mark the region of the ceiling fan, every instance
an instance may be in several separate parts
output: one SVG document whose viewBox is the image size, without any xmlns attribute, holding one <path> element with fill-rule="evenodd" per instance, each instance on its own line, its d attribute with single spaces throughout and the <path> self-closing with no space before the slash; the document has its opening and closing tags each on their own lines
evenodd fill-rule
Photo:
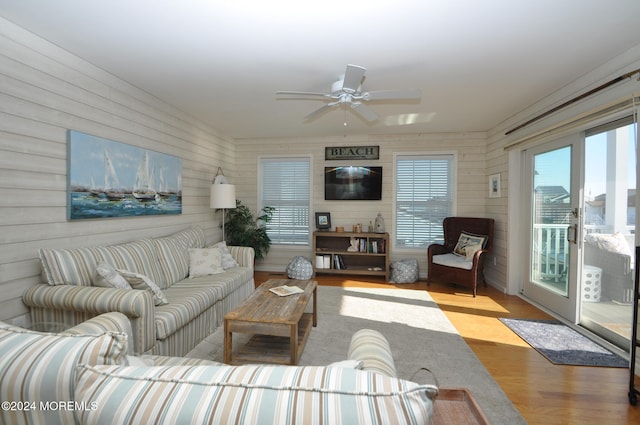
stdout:
<svg viewBox="0 0 640 425">
<path fill-rule="evenodd" d="M 382 90 L 363 92 L 361 90 L 361 85 L 365 78 L 365 74 L 366 68 L 360 66 L 348 64 L 345 74 L 332 84 L 330 93 L 307 92 L 291 91 L 277 91 L 276 95 L 282 95 L 299 96 L 303 98 L 318 98 L 318 100 L 328 100 L 328 103 L 306 115 L 305 120 L 309 121 L 321 115 L 331 109 L 335 107 L 345 106 L 350 108 L 368 122 L 373 122 L 379 119 L 375 111 L 363 102 L 382 100 L 413 100 L 420 99 L 421 93 L 419 89 L 399 90 Z"/>
</svg>

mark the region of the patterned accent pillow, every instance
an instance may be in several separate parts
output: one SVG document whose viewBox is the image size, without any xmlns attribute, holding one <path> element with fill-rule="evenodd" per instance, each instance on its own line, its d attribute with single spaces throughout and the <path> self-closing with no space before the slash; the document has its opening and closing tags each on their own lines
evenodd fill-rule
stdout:
<svg viewBox="0 0 640 425">
<path fill-rule="evenodd" d="M 147 290 L 153 293 L 154 304 L 157 306 L 168 304 L 168 300 L 162 291 L 151 279 L 144 275 L 130 271 L 117 269 L 118 273 L 130 284 L 132 289 L 141 290 Z"/>
<path fill-rule="evenodd" d="M 225 241 L 221 241 L 211 246 L 211 248 L 217 248 L 220 250 L 222 259 L 222 265 L 225 270 L 233 268 L 239 267 L 239 265 L 233 257 L 230 252 L 227 246 Z"/>
<path fill-rule="evenodd" d="M 76 423 L 74 416 L 74 409 L 67 407 L 67 403 L 73 404 L 75 400 L 75 391 L 76 367 L 81 364 L 100 365 L 126 365 L 127 337 L 124 333 L 108 332 L 97 335 L 71 335 L 40 333 L 19 328 L 0 322 L 0 393 L 3 402 L 13 402 L 34 403 L 35 409 L 22 409 L 18 412 L 7 409 L 0 410 L 0 424 L 58 424 L 63 425 Z M 44 409 L 47 403 L 54 408 Z"/>
<path fill-rule="evenodd" d="M 128 282 L 113 266 L 105 262 L 100 262 L 96 268 L 93 285 L 99 287 L 122 289 L 132 289 L 131 285 Z"/>
<path fill-rule="evenodd" d="M 486 245 L 487 237 L 488 236 L 478 235 L 466 232 L 461 232 L 457 243 L 454 249 L 453 253 L 458 256 L 467 257 L 467 246 L 480 245 L 483 247 Z"/>
<path fill-rule="evenodd" d="M 217 248 L 204 248 L 200 249 L 192 248 L 189 251 L 190 261 L 189 274 L 189 278 L 193 278 L 202 276 L 219 274 L 224 272 L 224 269 L 222 265 L 222 260 L 221 251 Z"/>
<path fill-rule="evenodd" d="M 468 261 L 472 261 L 474 256 L 476 252 L 482 249 L 482 245 L 480 244 L 476 244 L 472 245 L 468 245 L 465 250 L 466 254 L 466 258 Z"/>
</svg>

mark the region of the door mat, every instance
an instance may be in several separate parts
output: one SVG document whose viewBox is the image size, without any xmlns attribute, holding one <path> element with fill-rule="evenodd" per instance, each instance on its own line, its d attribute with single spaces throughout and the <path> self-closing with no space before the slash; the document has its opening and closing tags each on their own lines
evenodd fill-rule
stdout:
<svg viewBox="0 0 640 425">
<path fill-rule="evenodd" d="M 500 318 L 499 320 L 550 361 L 555 364 L 562 365 L 592 366 L 625 368 L 630 366 L 628 361 L 562 323 L 556 320 L 541 320 Z"/>
</svg>

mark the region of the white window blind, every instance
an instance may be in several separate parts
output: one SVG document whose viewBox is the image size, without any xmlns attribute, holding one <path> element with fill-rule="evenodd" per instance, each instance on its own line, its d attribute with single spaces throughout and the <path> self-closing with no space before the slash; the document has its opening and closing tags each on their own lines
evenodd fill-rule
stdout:
<svg viewBox="0 0 640 425">
<path fill-rule="evenodd" d="M 267 232 L 273 244 L 284 244 L 307 245 L 309 241 L 310 191 L 310 158 L 261 158 L 261 206 L 269 206 L 275 208 L 272 221 L 267 226 Z"/>
<path fill-rule="evenodd" d="M 454 158 L 452 154 L 442 155 L 418 156 L 396 156 L 396 213 L 395 217 L 396 243 L 396 248 L 425 248 L 432 243 L 441 243 L 443 239 L 442 221 L 446 217 L 452 215 L 453 210 Z"/>
</svg>

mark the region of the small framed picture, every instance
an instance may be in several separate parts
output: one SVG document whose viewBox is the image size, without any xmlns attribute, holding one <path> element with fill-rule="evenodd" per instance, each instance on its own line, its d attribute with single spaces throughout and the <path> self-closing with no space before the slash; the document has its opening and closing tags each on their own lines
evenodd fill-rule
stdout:
<svg viewBox="0 0 640 425">
<path fill-rule="evenodd" d="M 315 215 L 316 228 L 320 230 L 327 230 L 331 228 L 331 220 L 330 213 L 326 212 L 316 212 Z"/>
<path fill-rule="evenodd" d="M 500 173 L 489 176 L 489 197 L 492 198 L 501 198 L 501 194 Z"/>
</svg>

